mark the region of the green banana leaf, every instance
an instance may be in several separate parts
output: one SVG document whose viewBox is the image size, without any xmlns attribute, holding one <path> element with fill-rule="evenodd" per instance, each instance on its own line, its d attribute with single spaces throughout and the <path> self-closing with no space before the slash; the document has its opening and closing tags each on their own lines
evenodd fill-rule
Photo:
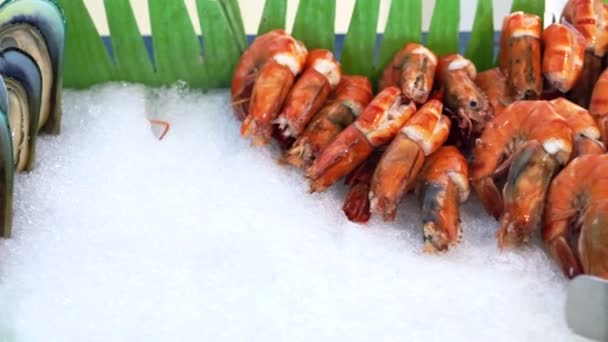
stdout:
<svg viewBox="0 0 608 342">
<path fill-rule="evenodd" d="M 344 42 L 344 48 L 341 60 L 344 73 L 363 75 L 368 77 L 372 77 L 373 69 L 373 60 L 377 34 L 376 29 L 378 21 L 380 2 L 372 0 L 357 0 L 351 19 L 349 29 Z"/>
<path fill-rule="evenodd" d="M 266 33 L 275 29 L 285 29 L 286 22 L 287 6 L 287 0 L 267 0 L 265 3 L 264 11 L 259 25 L 258 34 L 259 35 Z"/>
<path fill-rule="evenodd" d="M 494 58 L 493 54 L 494 48 L 494 27 L 492 13 L 493 13 L 492 0 L 478 0 L 475 19 L 474 20 L 471 39 L 468 45 L 465 53 L 465 57 L 471 60 L 476 66 L 478 71 L 484 71 L 493 67 L 494 65 Z"/>
<path fill-rule="evenodd" d="M 296 38 L 304 42 L 309 49 L 320 48 L 334 50 L 335 37 L 334 33 L 336 0 L 300 0 L 295 19 L 292 35 Z"/>
<path fill-rule="evenodd" d="M 423 13 L 422 0 L 392 0 L 390 9 L 380 48 L 377 66 L 377 70 L 380 72 L 389 64 L 395 54 L 408 43 L 422 43 L 422 17 Z"/>
<path fill-rule="evenodd" d="M 223 88 L 229 85 L 232 74 L 240 56 L 248 46 L 238 0 L 197 0 L 197 14 L 200 20 L 203 37 L 202 41 L 197 37 L 183 0 L 149 0 L 150 18 L 152 29 L 153 54 L 148 54 L 128 0 L 104 0 L 114 53 L 111 57 L 103 43 L 82 0 L 56 0 L 64 11 L 68 25 L 66 43 L 66 59 L 64 71 L 64 86 L 72 88 L 83 88 L 109 81 L 137 82 L 153 86 L 172 84 L 181 80 L 196 88 Z M 377 40 L 377 24 L 379 20 L 380 0 L 357 0 L 344 43 L 341 59 L 345 72 L 366 75 L 375 82 L 379 74 L 395 53 L 407 43 L 422 41 L 422 9 L 426 2 L 421 0 L 391 0 L 388 20 L 381 41 Z M 463 53 L 475 63 L 480 71 L 492 67 L 494 36 L 492 0 L 478 0 L 471 38 L 464 52 L 459 50 L 460 0 L 436 0 L 426 44 L 439 55 L 457 52 Z M 258 35 L 276 29 L 286 29 L 306 44 L 309 49 L 322 48 L 334 51 L 336 38 L 334 30 L 336 11 L 336 0 L 300 0 L 292 30 L 286 28 L 287 0 L 266 0 L 262 16 L 259 21 Z M 543 0 L 514 0 L 511 11 L 519 10 L 542 15 L 545 5 Z"/>
<path fill-rule="evenodd" d="M 145 45 L 134 17 L 133 11 L 129 0 L 104 0 L 104 3 L 107 15 L 108 24 L 112 37 L 112 45 L 116 61 L 115 65 L 114 78 L 125 81 L 149 84 L 157 84 L 158 82 L 151 60 L 149 58 Z"/>
<path fill-rule="evenodd" d="M 439 56 L 458 52 L 459 42 L 460 7 L 460 0 L 436 0 L 436 3 L 431 21 L 427 43 L 427 47 Z"/>
</svg>

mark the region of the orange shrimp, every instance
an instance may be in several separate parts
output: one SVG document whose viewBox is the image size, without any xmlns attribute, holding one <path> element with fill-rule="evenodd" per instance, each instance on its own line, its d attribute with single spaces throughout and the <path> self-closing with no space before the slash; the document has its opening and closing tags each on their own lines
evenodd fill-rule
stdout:
<svg viewBox="0 0 608 342">
<path fill-rule="evenodd" d="M 483 92 L 475 83 L 477 72 L 473 63 L 469 60 L 458 54 L 451 54 L 440 58 L 439 65 L 437 71 L 437 77 L 440 83 L 445 88 L 444 99 L 445 106 L 455 115 L 455 119 L 460 129 L 459 132 L 458 142 L 465 145 L 477 138 L 486 124 L 493 116 L 493 112 L 489 102 L 486 96 Z"/>
<path fill-rule="evenodd" d="M 560 97 L 551 101 L 550 102 L 556 112 L 566 120 L 573 134 L 574 144 L 573 157 L 580 156 L 587 154 L 602 154 L 606 152 L 605 147 L 601 140 L 599 128 L 592 115 L 587 110 L 564 98 Z"/>
<path fill-rule="evenodd" d="M 381 146 L 373 152 L 371 156 L 367 159 L 347 176 L 345 180 L 345 185 L 350 186 L 342 206 L 342 210 L 350 221 L 358 223 L 364 223 L 368 221 L 371 216 L 369 196 L 370 185 L 374 171 L 384 150 Z"/>
<path fill-rule="evenodd" d="M 583 273 L 603 278 L 608 280 L 608 154 L 594 154 L 576 158 L 565 167 L 553 180 L 550 187 L 544 213 L 544 221 L 542 229 L 542 237 L 545 244 L 550 253 L 560 266 L 565 276 L 571 278 Z"/>
<path fill-rule="evenodd" d="M 581 34 L 585 42 L 585 53 L 583 69 L 581 75 L 569 94 L 569 98 L 582 107 L 588 108 L 590 99 L 589 93 L 597 81 L 602 69 L 602 60 L 606 53 L 608 46 L 608 30 L 606 26 L 608 22 L 608 11 L 602 0 L 569 0 L 565 6 L 562 15 L 562 20 L 572 24 L 577 31 Z"/>
<path fill-rule="evenodd" d="M 501 70 L 508 80 L 511 93 L 511 97 L 515 100 L 531 100 L 540 98 L 542 87 L 541 60 L 541 44 L 540 40 L 542 28 L 540 16 L 525 13 L 521 12 L 515 12 L 506 17 L 503 23 L 500 42 L 499 61 L 499 65 Z"/>
<path fill-rule="evenodd" d="M 580 77 L 583 67 L 585 55 L 585 42 L 582 35 L 567 23 L 563 24 L 553 24 L 546 28 L 542 36 L 542 40 L 544 47 L 542 68 L 544 77 L 552 87 L 558 90 L 562 93 L 566 93 L 573 87 Z"/>
<path fill-rule="evenodd" d="M 608 69 L 606 69 L 600 76 L 593 89 L 589 108 L 589 112 L 593 115 L 599 127 L 601 136 L 604 144 L 608 146 Z"/>
<path fill-rule="evenodd" d="M 448 250 L 449 246 L 457 245 L 461 241 L 462 232 L 460 222 L 460 205 L 468 199 L 470 192 L 468 169 L 467 161 L 457 148 L 453 146 L 444 146 L 431 154 L 425 162 L 416 185 L 416 193 L 422 208 L 424 247 L 424 252 L 431 253 Z"/>
<path fill-rule="evenodd" d="M 337 136 L 320 154 L 306 171 L 306 176 L 310 181 L 310 192 L 321 192 L 349 173 L 369 157 L 374 149 L 391 141 L 400 129 L 416 110 L 414 102 L 408 102 L 396 87 L 387 87 L 374 98 L 357 119 Z"/>
<path fill-rule="evenodd" d="M 413 43 L 408 43 L 405 47 L 396 54 L 390 64 L 385 68 L 380 81 L 380 90 L 392 86 L 400 87 L 406 98 L 419 104 L 425 104 L 433 88 L 435 73 L 438 62 L 435 54 L 425 47 L 419 44 Z"/>
<path fill-rule="evenodd" d="M 608 32 L 606 28 L 608 24 L 608 10 L 602 0 L 569 0 L 564 7 L 562 14 L 562 19 L 572 24 L 577 31 L 581 34 L 585 42 L 586 50 L 597 56 L 604 56 L 608 48 Z"/>
<path fill-rule="evenodd" d="M 251 93 L 256 80 L 262 67 L 276 55 L 282 52 L 285 42 L 291 41 L 292 38 L 283 30 L 277 29 L 257 37 L 243 54 L 235 68 L 231 84 L 231 93 L 233 108 L 238 119 L 242 121 L 248 116 Z"/>
<path fill-rule="evenodd" d="M 516 246 L 526 243 L 532 233 L 540 223 L 541 215 L 547 187 L 558 168 L 569 161 L 572 153 L 572 133 L 565 119 L 558 115 L 548 101 L 518 101 L 510 105 L 487 125 L 474 149 L 471 171 L 471 181 L 486 211 L 500 221 L 500 228 L 497 235 L 499 247 Z M 504 170 L 509 170 L 502 196 L 496 183 Z"/>
<path fill-rule="evenodd" d="M 569 0 L 565 5 L 562 12 L 562 19 L 572 24 L 576 29 L 584 38 L 587 50 L 594 51 L 595 49 L 595 42 L 597 35 L 597 22 L 595 2 L 602 2 L 595 0 Z"/>
<path fill-rule="evenodd" d="M 475 82 L 477 85 L 486 96 L 491 106 L 494 115 L 499 115 L 511 102 L 507 81 L 505 77 L 501 72 L 499 68 L 494 68 L 478 73 Z"/>
<path fill-rule="evenodd" d="M 329 96 L 330 92 L 339 84 L 341 77 L 341 65 L 336 61 L 332 52 L 322 49 L 315 49 L 309 53 L 305 70 L 291 90 L 287 98 L 284 109 L 275 122 L 278 126 L 284 137 L 296 138 L 300 136 L 313 116 L 320 110 Z"/>
<path fill-rule="evenodd" d="M 450 119 L 442 114 L 443 104 L 437 100 L 430 100 L 406 123 L 384 152 L 376 168 L 372 179 L 370 191 L 370 203 L 372 213 L 379 213 L 386 222 L 394 220 L 397 206 L 401 199 L 415 183 L 416 177 L 424 161 L 425 157 L 437 150 L 448 138 L 451 125 Z"/>
<path fill-rule="evenodd" d="M 255 78 L 250 98 L 249 111 L 241 126 L 241 133 L 244 138 L 251 136 L 253 146 L 265 145 L 269 143 L 273 130 L 273 123 L 280 111 L 297 75 L 302 71 L 308 54 L 305 46 L 300 42 L 289 36 L 280 36 L 282 38 L 268 41 L 263 39 L 266 45 L 258 45 L 254 47 L 265 52 L 257 52 L 262 55 L 268 53 L 269 58 L 263 65 Z M 241 75 L 245 71 L 239 71 L 234 75 Z M 243 63 L 245 68 L 249 64 Z"/>
<path fill-rule="evenodd" d="M 310 164 L 327 145 L 344 129 L 351 124 L 372 99 L 372 87 L 368 78 L 363 76 L 344 75 L 341 79 L 340 83 L 329 101 L 313 118 L 285 156 L 284 161 L 299 168 L 308 168 Z"/>
</svg>

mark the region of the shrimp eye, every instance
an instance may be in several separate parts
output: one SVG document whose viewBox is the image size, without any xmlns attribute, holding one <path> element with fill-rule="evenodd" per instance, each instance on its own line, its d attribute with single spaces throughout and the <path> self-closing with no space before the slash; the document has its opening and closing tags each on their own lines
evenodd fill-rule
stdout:
<svg viewBox="0 0 608 342">
<path fill-rule="evenodd" d="M 471 100 L 469 104 L 470 107 L 472 108 L 476 108 L 478 104 L 477 101 L 473 100 Z"/>
<path fill-rule="evenodd" d="M 536 99 L 536 94 L 534 90 L 529 89 L 525 91 L 524 96 L 524 100 L 532 100 Z"/>
</svg>

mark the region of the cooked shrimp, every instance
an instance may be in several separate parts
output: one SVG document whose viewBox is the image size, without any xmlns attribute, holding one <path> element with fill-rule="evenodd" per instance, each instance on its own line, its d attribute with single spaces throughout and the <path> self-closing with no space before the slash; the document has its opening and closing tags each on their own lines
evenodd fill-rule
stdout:
<svg viewBox="0 0 608 342">
<path fill-rule="evenodd" d="M 608 31 L 606 30 L 608 23 L 608 11 L 605 4 L 602 0 L 569 0 L 564 7 L 562 14 L 562 19 L 572 24 L 577 31 L 581 34 L 584 40 L 586 50 L 597 56 L 604 56 L 608 48 Z"/>
<path fill-rule="evenodd" d="M 231 93 L 233 108 L 238 119 L 242 121 L 248 116 L 251 93 L 256 80 L 262 67 L 276 55 L 282 53 L 285 43 L 293 39 L 283 30 L 277 29 L 257 37 L 243 54 L 235 68 L 231 84 Z"/>
<path fill-rule="evenodd" d="M 573 157 L 589 154 L 601 154 L 606 152 L 605 147 L 601 140 L 599 128 L 592 115 L 587 110 L 564 98 L 560 97 L 550 102 L 556 112 L 566 120 L 573 134 L 574 144 Z"/>
<path fill-rule="evenodd" d="M 310 182 L 310 192 L 321 192 L 349 173 L 369 157 L 374 149 L 391 141 L 404 124 L 417 111 L 414 102 L 408 102 L 396 87 L 387 87 L 374 98 L 357 119 L 337 136 L 320 154 L 306 171 L 306 175 Z"/>
<path fill-rule="evenodd" d="M 475 83 L 477 72 L 473 63 L 469 60 L 458 54 L 451 54 L 440 58 L 439 65 L 437 71 L 437 77 L 440 83 L 445 88 L 444 99 L 445 106 L 455 115 L 455 119 L 460 129 L 459 132 L 458 143 L 467 145 L 478 137 L 486 123 L 493 117 L 493 112 L 489 102 L 486 96 L 483 92 Z"/>
<path fill-rule="evenodd" d="M 268 41 L 263 39 L 266 45 L 256 45 L 255 47 L 262 50 L 268 50 L 269 60 L 264 63 L 254 81 L 250 99 L 249 111 L 241 126 L 241 134 L 245 137 L 251 136 L 253 145 L 264 145 L 269 143 L 273 129 L 273 123 L 280 111 L 297 75 L 301 72 L 307 57 L 308 52 L 302 43 L 289 36 L 280 36 L 282 38 Z M 241 75 L 245 71 L 241 71 L 234 75 Z"/>
<path fill-rule="evenodd" d="M 541 42 L 540 42 L 542 27 L 541 20 L 538 16 L 521 12 L 514 12 L 505 18 L 502 29 L 500 42 L 499 61 L 499 65 L 501 70 L 508 80 L 511 93 L 511 97 L 515 100 L 531 100 L 540 98 L 542 87 L 541 60 Z"/>
<path fill-rule="evenodd" d="M 400 87 L 406 98 L 419 104 L 424 104 L 427 100 L 433 88 L 436 68 L 438 63 L 437 58 L 430 50 L 420 44 L 412 43 L 408 43 L 403 49 L 396 54 L 391 62 L 384 70 L 380 83 L 380 90 L 392 86 Z"/>
<path fill-rule="evenodd" d="M 505 107 L 512 103 L 509 92 L 507 81 L 505 77 L 502 73 L 499 68 L 494 68 L 478 73 L 475 82 L 477 85 L 486 96 L 491 106 L 494 115 L 498 115 L 503 111 Z"/>
<path fill-rule="evenodd" d="M 344 75 L 339 85 L 326 105 L 314 116 L 302 134 L 295 142 L 284 158 L 285 162 L 300 168 L 307 168 L 310 164 L 327 145 L 343 130 L 354 121 L 364 108 L 368 105 L 372 98 L 372 87 L 368 78 L 363 76 Z"/>
<path fill-rule="evenodd" d="M 555 178 L 551 184 L 544 213 L 544 222 L 542 230 L 542 238 L 550 253 L 560 266 L 565 276 L 572 278 L 582 273 L 608 279 L 608 154 L 596 154 L 583 156 L 575 159 L 566 166 Z"/>
<path fill-rule="evenodd" d="M 286 100 L 285 106 L 282 112 L 275 121 L 285 137 L 296 138 L 300 136 L 313 116 L 319 111 L 324 104 L 332 90 L 339 84 L 341 77 L 341 65 L 336 61 L 332 52 L 322 49 L 317 49 L 311 51 L 308 57 L 305 70 L 299 78 L 290 92 Z"/>
<path fill-rule="evenodd" d="M 381 146 L 371 154 L 371 156 L 367 159 L 347 176 L 345 180 L 345 185 L 350 186 L 342 206 L 342 210 L 350 221 L 360 223 L 364 223 L 368 221 L 371 216 L 369 196 L 370 185 L 374 171 L 384 150 Z"/>
<path fill-rule="evenodd" d="M 457 148 L 453 146 L 444 146 L 431 154 L 425 162 L 416 185 L 416 193 L 422 208 L 424 247 L 424 252 L 431 253 L 448 250 L 449 246 L 457 245 L 461 241 L 462 232 L 460 222 L 460 205 L 468 199 L 470 192 L 467 161 Z"/>
<path fill-rule="evenodd" d="M 602 139 L 605 145 L 608 145 L 608 69 L 606 69 L 600 76 L 593 90 L 589 107 L 589 111 L 595 119 L 599 127 Z"/>
<path fill-rule="evenodd" d="M 608 47 L 608 30 L 606 26 L 608 22 L 608 11 L 602 0 L 569 0 L 565 6 L 562 15 L 563 20 L 573 25 L 582 36 L 585 42 L 585 53 L 583 69 L 581 74 L 577 82 L 568 95 L 569 98 L 579 105 L 585 108 L 589 108 L 590 93 L 597 81 L 602 70 L 603 58 Z"/>
<path fill-rule="evenodd" d="M 370 201 L 372 213 L 378 213 L 387 221 L 394 220 L 397 206 L 401 199 L 412 187 L 426 157 L 434 152 L 447 140 L 451 125 L 450 119 L 442 114 L 443 106 L 439 100 L 430 100 L 406 123 L 384 152 L 376 168 L 372 179 L 370 191 Z"/>
<path fill-rule="evenodd" d="M 548 101 L 519 101 L 510 105 L 490 122 L 482 134 L 475 148 L 471 170 L 471 180 L 487 212 L 501 222 L 498 237 L 500 247 L 520 245 L 528 241 L 531 234 L 539 224 L 546 192 L 546 188 L 557 169 L 569 161 L 572 151 L 572 133 L 565 119 L 558 115 Z M 497 187 L 498 176 L 508 169 L 508 175 L 504 189 L 504 199 Z"/>
<path fill-rule="evenodd" d="M 544 46 L 542 68 L 544 77 L 552 87 L 565 94 L 573 87 L 580 77 L 582 72 L 585 55 L 585 42 L 582 35 L 568 23 L 563 24 L 552 24 L 543 32 L 542 39 Z"/>
</svg>

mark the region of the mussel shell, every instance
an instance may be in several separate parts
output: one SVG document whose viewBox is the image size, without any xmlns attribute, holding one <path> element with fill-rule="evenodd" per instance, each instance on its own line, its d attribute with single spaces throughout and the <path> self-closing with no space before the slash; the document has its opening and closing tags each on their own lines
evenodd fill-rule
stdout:
<svg viewBox="0 0 608 342">
<path fill-rule="evenodd" d="M 53 0 L 10 0 L 0 4 L 0 48 L 17 47 L 30 55 L 37 63 L 42 73 L 42 105 L 38 129 L 42 128 L 45 132 L 56 134 L 60 133 L 61 119 L 61 106 L 62 84 L 61 74 L 64 55 L 65 25 L 65 19 L 61 9 Z M 16 35 L 15 32 L 21 32 L 21 35 Z"/>
<path fill-rule="evenodd" d="M 45 125 L 49 117 L 51 110 L 51 95 L 54 76 L 52 68 L 52 64 L 45 41 L 38 31 L 34 29 L 29 24 L 16 24 L 7 26 L 4 29 L 0 28 L 0 50 L 12 47 L 16 47 L 25 52 L 33 58 L 41 71 L 42 85 L 42 96 L 41 109 L 38 124 L 38 131 Z"/>
<path fill-rule="evenodd" d="M 15 47 L 0 51 L 0 73 L 4 78 L 8 92 L 9 108 L 9 121 L 14 145 L 12 149 L 16 152 L 14 156 L 17 171 L 30 171 L 33 165 L 38 127 L 38 123 L 41 104 L 42 81 L 40 71 L 32 57 Z"/>
<path fill-rule="evenodd" d="M 6 85 L 3 78 L 1 76 L 0 79 L 0 114 L 5 114 L 3 115 L 8 116 L 9 107 L 8 100 L 8 93 Z"/>
<path fill-rule="evenodd" d="M 8 92 L 4 81 L 0 76 L 0 237 L 9 238 L 11 234 L 12 229 L 13 205 L 12 207 L 15 165 L 13 154 L 12 140 L 8 117 Z"/>
</svg>

